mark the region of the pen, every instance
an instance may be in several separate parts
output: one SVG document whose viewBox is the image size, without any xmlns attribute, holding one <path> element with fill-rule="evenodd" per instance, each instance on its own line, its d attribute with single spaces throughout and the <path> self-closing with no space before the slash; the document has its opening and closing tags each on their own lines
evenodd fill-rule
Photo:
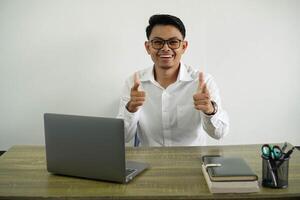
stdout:
<svg viewBox="0 0 300 200">
<path fill-rule="evenodd" d="M 287 148 L 287 142 L 284 142 L 284 144 L 282 148 L 282 152 L 284 153 L 286 148 Z"/>
<path fill-rule="evenodd" d="M 284 159 L 287 158 L 289 158 L 291 154 L 292 154 L 294 149 L 295 149 L 295 147 L 291 147 L 293 148 L 291 149 L 284 155 Z"/>
<path fill-rule="evenodd" d="M 293 151 L 295 148 L 296 147 L 292 147 L 288 152 L 283 154 L 283 155 L 280 159 L 280 161 L 278 165 L 277 164 L 277 168 L 281 168 L 279 167 L 284 163 L 286 159 L 288 159 L 293 152 Z"/>
</svg>

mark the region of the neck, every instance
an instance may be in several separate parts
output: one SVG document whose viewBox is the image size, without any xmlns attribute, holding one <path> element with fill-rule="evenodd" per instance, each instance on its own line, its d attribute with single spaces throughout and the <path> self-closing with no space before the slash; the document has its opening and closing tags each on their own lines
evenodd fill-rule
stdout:
<svg viewBox="0 0 300 200">
<path fill-rule="evenodd" d="M 154 66 L 154 72 L 155 80 L 164 88 L 166 88 L 173 83 L 176 82 L 180 67 L 180 64 L 176 67 L 167 68 L 167 69 Z"/>
</svg>

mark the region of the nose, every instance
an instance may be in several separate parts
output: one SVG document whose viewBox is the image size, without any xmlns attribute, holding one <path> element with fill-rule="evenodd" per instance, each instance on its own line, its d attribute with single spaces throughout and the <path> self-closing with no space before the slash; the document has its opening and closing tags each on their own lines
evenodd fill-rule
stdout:
<svg viewBox="0 0 300 200">
<path fill-rule="evenodd" d="M 160 49 L 162 50 L 166 50 L 164 51 L 170 50 L 169 46 L 168 46 L 167 42 L 165 42 L 162 48 Z"/>
</svg>

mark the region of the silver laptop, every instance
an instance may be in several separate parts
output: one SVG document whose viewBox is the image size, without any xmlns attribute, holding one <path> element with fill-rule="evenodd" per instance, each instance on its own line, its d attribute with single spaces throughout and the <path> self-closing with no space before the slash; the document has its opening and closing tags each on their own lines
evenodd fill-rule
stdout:
<svg viewBox="0 0 300 200">
<path fill-rule="evenodd" d="M 46 150 L 47 170 L 52 173 L 56 174 L 80 177 L 101 180 L 125 183 L 131 180 L 145 169 L 149 167 L 149 164 L 131 161 L 125 161 L 124 123 L 122 119 L 95 117 L 67 115 L 45 113 L 44 118 L 45 138 Z"/>
</svg>

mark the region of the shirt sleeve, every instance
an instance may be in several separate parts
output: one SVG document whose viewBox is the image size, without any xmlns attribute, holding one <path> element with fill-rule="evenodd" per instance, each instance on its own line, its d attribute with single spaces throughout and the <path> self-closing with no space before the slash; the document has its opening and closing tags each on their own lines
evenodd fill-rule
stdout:
<svg viewBox="0 0 300 200">
<path fill-rule="evenodd" d="M 139 111 L 132 113 L 127 110 L 126 106 L 130 99 L 130 91 L 132 86 L 133 85 L 129 83 L 133 83 L 133 79 L 131 76 L 125 83 L 120 101 L 119 107 L 119 111 L 117 117 L 124 120 L 124 128 L 125 138 L 125 142 L 130 142 L 130 140 L 134 137 L 137 130 L 137 125 L 139 117 Z"/>
<path fill-rule="evenodd" d="M 203 128 L 207 133 L 207 134 L 216 139 L 220 139 L 228 133 L 229 129 L 229 118 L 226 111 L 222 108 L 220 94 L 219 95 L 219 90 L 212 76 L 207 76 L 207 78 L 206 83 L 210 94 L 211 100 L 215 101 L 218 107 L 218 111 L 213 116 L 204 114 L 206 113 L 201 112 L 201 117 L 203 121 L 202 126 L 203 124 Z"/>
</svg>

